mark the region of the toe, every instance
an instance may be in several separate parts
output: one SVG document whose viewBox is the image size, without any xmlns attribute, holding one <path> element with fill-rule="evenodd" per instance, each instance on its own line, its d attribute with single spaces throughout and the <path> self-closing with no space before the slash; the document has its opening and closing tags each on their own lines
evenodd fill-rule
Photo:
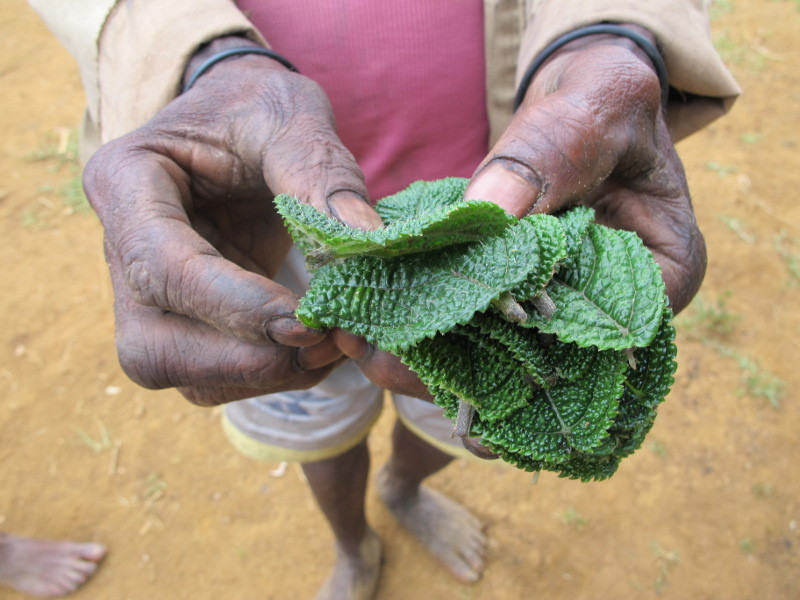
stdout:
<svg viewBox="0 0 800 600">
<path fill-rule="evenodd" d="M 80 556 L 86 560 L 94 562 L 98 562 L 103 559 L 107 551 L 105 547 L 101 544 L 95 543 L 80 544 L 79 552 Z"/>
</svg>

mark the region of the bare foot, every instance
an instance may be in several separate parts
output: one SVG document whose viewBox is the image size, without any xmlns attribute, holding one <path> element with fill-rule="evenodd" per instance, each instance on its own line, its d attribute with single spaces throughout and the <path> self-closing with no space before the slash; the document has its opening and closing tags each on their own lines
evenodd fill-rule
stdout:
<svg viewBox="0 0 800 600">
<path fill-rule="evenodd" d="M 435 490 L 422 486 L 414 493 L 407 493 L 392 477 L 389 468 L 385 466 L 377 475 L 377 487 L 380 496 L 397 521 L 424 544 L 433 555 L 437 558 L 461 581 L 469 583 L 478 581 L 485 567 L 484 557 L 487 541 L 483 533 L 481 522 L 466 508 Z"/>
<path fill-rule="evenodd" d="M 377 584 L 381 566 L 382 551 L 380 539 L 374 531 L 368 529 L 362 542 L 357 556 L 349 556 L 337 548 L 336 566 L 318 594 L 315 600 L 369 600 L 373 597 Z"/>
<path fill-rule="evenodd" d="M 105 548 L 101 545 L 93 543 L 77 543 L 69 541 L 49 541 L 18 537 L 6 534 L 0 534 L 0 583 L 27 594 L 42 598 L 65 596 L 75 591 L 91 577 L 105 554 Z"/>
</svg>

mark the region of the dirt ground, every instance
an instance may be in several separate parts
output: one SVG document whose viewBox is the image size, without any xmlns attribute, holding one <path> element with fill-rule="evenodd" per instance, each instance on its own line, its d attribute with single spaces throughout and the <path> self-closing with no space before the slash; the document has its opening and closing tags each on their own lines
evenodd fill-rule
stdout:
<svg viewBox="0 0 800 600">
<path fill-rule="evenodd" d="M 800 599 L 800 371 L 797 367 L 800 327 L 800 73 L 797 69 L 800 10 L 797 0 L 730 0 L 717 3 L 712 26 L 717 46 L 746 92 L 730 115 L 679 146 L 709 249 L 709 271 L 699 299 L 678 320 L 679 370 L 674 388 L 645 444 L 608 482 L 585 484 L 543 474 L 535 486 L 528 475 L 496 463 L 458 463 L 435 477 L 431 484 L 470 506 L 487 524 L 492 543 L 485 578 L 475 586 L 457 584 L 400 529 L 370 491 L 368 515 L 387 545 L 378 599 L 548 599 L 783 600 Z M 216 411 L 192 407 L 174 391 L 148 392 L 129 382 L 116 365 L 110 291 L 102 255 L 100 224 L 77 195 L 78 171 L 70 136 L 79 123 L 83 101 L 78 74 L 72 61 L 22 0 L 5 0 L 0 6 L 0 255 L 3 271 L 0 283 L 0 528 L 23 535 L 103 541 L 111 550 L 100 572 L 75 600 L 284 599 L 311 598 L 332 565 L 332 539 L 306 491 L 297 466 L 261 465 L 236 453 L 223 438 Z M 385 461 L 392 410 L 386 410 L 371 438 L 375 465 Z M 0 598 L 22 598 L 0 590 Z"/>
</svg>

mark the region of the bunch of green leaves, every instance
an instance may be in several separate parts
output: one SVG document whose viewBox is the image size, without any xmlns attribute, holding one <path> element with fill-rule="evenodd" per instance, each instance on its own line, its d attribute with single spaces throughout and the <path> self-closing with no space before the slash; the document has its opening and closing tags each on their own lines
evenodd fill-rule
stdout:
<svg viewBox="0 0 800 600">
<path fill-rule="evenodd" d="M 451 178 L 430 182 L 419 182 L 375 205 L 386 225 L 375 231 L 353 230 L 289 196 L 276 197 L 277 207 L 313 270 L 310 288 L 298 307 L 297 317 L 309 326 L 343 328 L 400 357 L 423 381 L 462 435 L 481 436 L 481 441 L 507 461 L 529 471 L 548 470 L 583 481 L 610 478 L 622 459 L 640 447 L 673 380 L 675 361 L 674 331 L 659 267 L 639 238 L 632 232 L 614 230 L 593 222 L 593 210 L 579 206 L 557 216 L 535 214 L 518 220 L 492 203 L 462 199 L 467 180 Z"/>
</svg>

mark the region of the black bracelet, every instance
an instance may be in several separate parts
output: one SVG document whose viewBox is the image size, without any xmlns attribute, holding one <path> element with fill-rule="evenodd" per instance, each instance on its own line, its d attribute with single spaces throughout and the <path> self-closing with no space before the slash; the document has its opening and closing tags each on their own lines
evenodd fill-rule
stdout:
<svg viewBox="0 0 800 600">
<path fill-rule="evenodd" d="M 514 105 L 514 111 L 522 104 L 528 88 L 535 74 L 545 61 L 552 56 L 555 52 L 568 43 L 579 38 L 597 34 L 610 34 L 625 37 L 633 41 L 650 59 L 655 67 L 661 89 L 661 98 L 662 106 L 666 106 L 669 94 L 669 88 L 667 71 L 665 63 L 661 54 L 657 47 L 645 37 L 638 33 L 621 25 L 611 24 L 596 24 L 574 30 L 558 38 L 546 47 L 536 58 L 526 70 L 516 94 Z"/>
<path fill-rule="evenodd" d="M 261 55 L 269 57 L 280 63 L 288 69 L 293 72 L 299 73 L 298 69 L 287 59 L 273 51 L 265 48 L 252 46 L 253 47 L 236 47 L 223 50 L 211 56 L 205 61 L 200 66 L 193 74 L 184 86 L 182 92 L 183 93 L 189 90 L 196 82 L 198 78 L 204 74 L 216 64 L 230 57 L 251 54 Z"/>
</svg>

